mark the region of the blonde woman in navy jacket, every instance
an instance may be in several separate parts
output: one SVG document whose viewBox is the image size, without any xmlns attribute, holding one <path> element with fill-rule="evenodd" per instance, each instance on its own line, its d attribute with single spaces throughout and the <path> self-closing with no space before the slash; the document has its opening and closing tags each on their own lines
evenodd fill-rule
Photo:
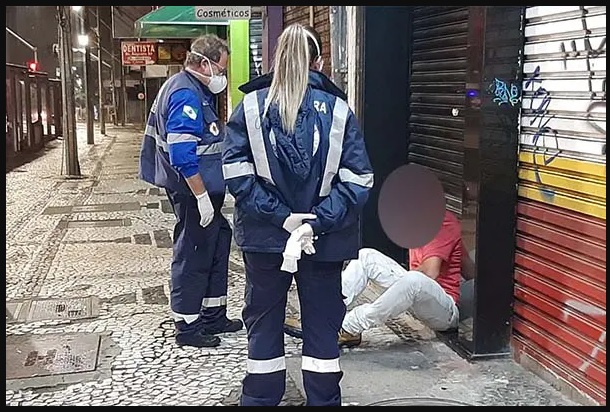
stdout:
<svg viewBox="0 0 610 412">
<path fill-rule="evenodd" d="M 279 404 L 285 389 L 285 370 L 283 325 L 288 290 L 295 275 L 300 300 L 303 330 L 302 371 L 308 406 L 341 406 L 339 353 L 337 338 L 345 312 L 341 291 L 341 271 L 344 260 L 356 258 L 360 244 L 359 231 L 359 216 L 373 184 L 373 174 L 360 128 L 342 93 L 319 71 L 322 66 L 320 37 L 311 29 L 295 24 L 286 28 L 278 40 L 273 73 L 265 77 L 271 81 L 257 79 L 241 88 L 249 91 L 231 116 L 223 146 L 223 172 L 228 189 L 235 198 L 234 229 L 235 239 L 243 253 L 246 271 L 245 305 L 242 314 L 248 333 L 247 374 L 243 382 L 241 406 L 273 406 Z M 304 251 L 295 274 L 281 270 L 288 243 L 299 245 L 298 254 Z"/>
</svg>

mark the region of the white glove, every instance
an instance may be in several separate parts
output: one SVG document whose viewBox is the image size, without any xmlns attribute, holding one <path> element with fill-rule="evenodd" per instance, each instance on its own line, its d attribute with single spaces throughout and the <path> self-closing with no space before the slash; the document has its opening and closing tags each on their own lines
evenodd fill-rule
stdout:
<svg viewBox="0 0 610 412">
<path fill-rule="evenodd" d="M 291 213 L 285 220 L 282 227 L 287 231 L 291 233 L 296 229 L 303 224 L 303 220 L 317 219 L 316 215 L 309 213 Z"/>
<path fill-rule="evenodd" d="M 197 204 L 200 215 L 200 225 L 205 228 L 211 223 L 214 217 L 214 209 L 207 191 L 200 195 L 196 195 L 197 200 Z"/>
<path fill-rule="evenodd" d="M 310 255 L 316 252 L 313 246 L 313 229 L 310 224 L 305 223 L 296 228 L 289 237 L 283 255 L 283 261 L 280 270 L 291 273 L 295 273 L 298 269 L 297 261 L 300 260 L 302 251 Z"/>
<path fill-rule="evenodd" d="M 300 240 L 291 235 L 288 240 L 283 253 L 283 261 L 280 270 L 286 272 L 293 273 L 297 272 L 298 268 L 297 262 L 301 257 L 301 253 L 302 249 Z"/>
<path fill-rule="evenodd" d="M 315 254 L 315 249 L 313 245 L 314 240 L 317 240 L 314 237 L 313 229 L 309 223 L 304 223 L 292 232 L 292 236 L 298 238 L 301 246 L 301 250 L 310 255 Z"/>
<path fill-rule="evenodd" d="M 312 238 L 303 238 L 302 243 L 302 250 L 305 254 L 310 255 L 312 255 L 316 253 L 316 251 L 313 242 L 315 240 L 312 236 Z"/>
</svg>

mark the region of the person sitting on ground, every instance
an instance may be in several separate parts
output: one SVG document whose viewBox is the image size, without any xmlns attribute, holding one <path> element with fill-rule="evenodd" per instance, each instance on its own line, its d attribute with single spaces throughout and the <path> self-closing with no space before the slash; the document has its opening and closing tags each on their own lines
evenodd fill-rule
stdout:
<svg viewBox="0 0 610 412">
<path fill-rule="evenodd" d="M 409 250 L 409 271 L 389 257 L 374 249 L 364 248 L 359 251 L 358 259 L 351 261 L 342 272 L 342 292 L 345 298 L 344 303 L 348 306 L 363 292 L 370 280 L 386 290 L 372 303 L 366 303 L 355 307 L 344 318 L 338 340 L 339 347 L 352 347 L 360 344 L 363 331 L 382 324 L 388 320 L 408 311 L 416 318 L 435 331 L 446 331 L 457 327 L 459 319 L 458 303 L 460 296 L 460 285 L 462 278 L 462 257 L 464 246 L 461 237 L 461 226 L 456 216 L 451 211 L 446 211 L 441 228 L 434 239 L 422 247 Z M 298 337 L 300 333 L 300 325 L 296 319 L 287 319 L 285 323 L 285 333 Z"/>
</svg>

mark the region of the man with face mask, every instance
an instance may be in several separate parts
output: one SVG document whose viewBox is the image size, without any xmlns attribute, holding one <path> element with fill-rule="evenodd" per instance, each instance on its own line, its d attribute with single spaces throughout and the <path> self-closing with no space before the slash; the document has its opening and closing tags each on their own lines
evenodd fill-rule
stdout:
<svg viewBox="0 0 610 412">
<path fill-rule="evenodd" d="M 175 323 L 177 344 L 198 347 L 213 347 L 221 343 L 216 334 L 239 331 L 243 326 L 241 319 L 229 320 L 226 315 L 228 264 L 232 231 L 221 211 L 225 195 L 225 184 L 222 172 L 221 143 L 224 137 L 224 127 L 220 124 L 215 108 L 216 94 L 223 92 L 227 85 L 226 71 L 229 49 L 226 42 L 215 35 L 205 35 L 193 41 L 182 71 L 172 76 L 164 83 L 151 107 L 140 155 L 140 179 L 165 189 L 176 218 L 173 240 L 173 258 L 171 268 L 171 312 Z"/>
</svg>

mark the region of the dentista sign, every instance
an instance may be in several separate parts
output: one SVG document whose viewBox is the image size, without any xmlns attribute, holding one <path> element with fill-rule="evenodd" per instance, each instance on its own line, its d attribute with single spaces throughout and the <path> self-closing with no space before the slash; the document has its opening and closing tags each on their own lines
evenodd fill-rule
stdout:
<svg viewBox="0 0 610 412">
<path fill-rule="evenodd" d="M 249 20 L 251 17 L 251 6 L 195 6 L 195 15 L 196 19 L 201 21 L 212 20 Z"/>
</svg>

